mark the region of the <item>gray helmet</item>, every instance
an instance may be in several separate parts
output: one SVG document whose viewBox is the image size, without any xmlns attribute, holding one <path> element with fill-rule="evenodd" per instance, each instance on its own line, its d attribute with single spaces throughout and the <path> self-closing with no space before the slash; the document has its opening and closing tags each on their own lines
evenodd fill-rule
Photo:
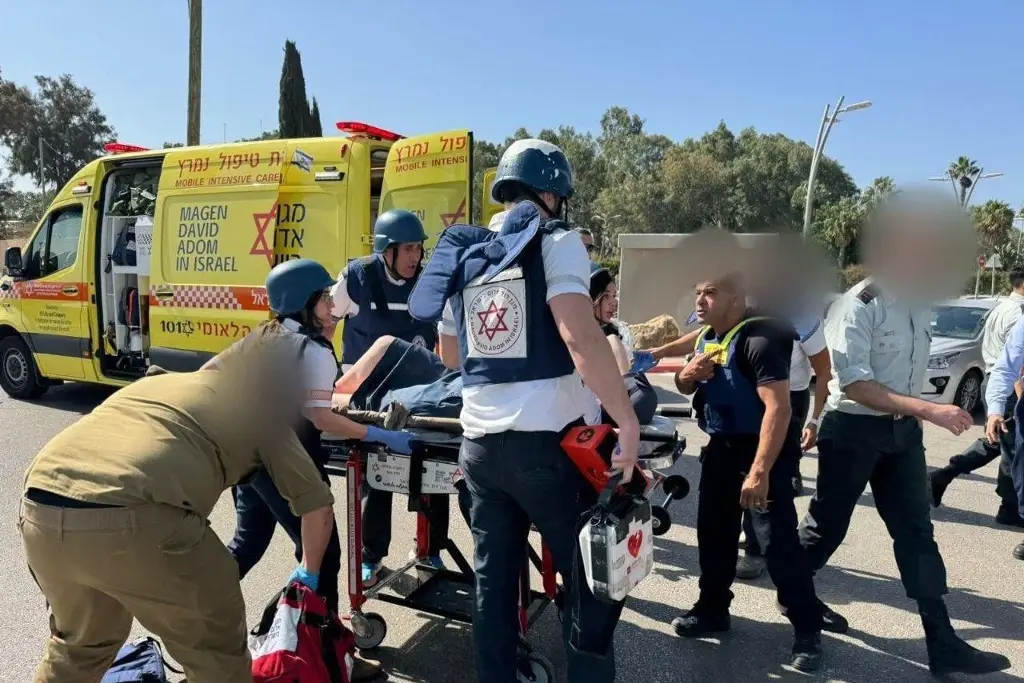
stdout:
<svg viewBox="0 0 1024 683">
<path fill-rule="evenodd" d="M 377 219 L 374 227 L 373 248 L 375 253 L 380 253 L 392 245 L 397 244 L 426 242 L 427 236 L 422 223 L 416 214 L 406 210 L 398 209 L 392 209 L 380 215 Z"/>
<path fill-rule="evenodd" d="M 561 199 L 569 199 L 573 194 L 573 171 L 570 163 L 563 151 L 557 145 L 538 139 L 524 139 L 512 143 L 500 159 L 491 192 L 493 199 L 497 202 L 513 201 L 521 187 L 538 192 L 550 192 Z"/>
</svg>

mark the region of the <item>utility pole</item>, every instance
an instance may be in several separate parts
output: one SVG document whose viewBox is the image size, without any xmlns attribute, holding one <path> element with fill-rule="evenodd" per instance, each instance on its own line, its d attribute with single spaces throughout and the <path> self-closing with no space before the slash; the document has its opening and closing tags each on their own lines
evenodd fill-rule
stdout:
<svg viewBox="0 0 1024 683">
<path fill-rule="evenodd" d="M 187 131 L 187 145 L 192 146 L 200 144 L 201 75 L 202 31 L 202 0 L 188 0 L 189 12 L 189 73 L 188 96 Z"/>
</svg>

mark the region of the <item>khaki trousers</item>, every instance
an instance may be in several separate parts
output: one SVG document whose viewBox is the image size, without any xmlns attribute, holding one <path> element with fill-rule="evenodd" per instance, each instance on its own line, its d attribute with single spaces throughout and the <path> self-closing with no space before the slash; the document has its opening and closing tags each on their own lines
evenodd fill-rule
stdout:
<svg viewBox="0 0 1024 683">
<path fill-rule="evenodd" d="M 236 563 L 202 516 L 177 508 L 157 505 L 133 508 L 74 509 L 45 506 L 23 499 L 19 526 L 29 567 L 50 607 L 50 636 L 34 683 L 98 683 L 129 636 L 133 617 L 162 640 L 169 654 L 183 666 L 189 683 L 252 683 L 244 610 Z"/>
</svg>

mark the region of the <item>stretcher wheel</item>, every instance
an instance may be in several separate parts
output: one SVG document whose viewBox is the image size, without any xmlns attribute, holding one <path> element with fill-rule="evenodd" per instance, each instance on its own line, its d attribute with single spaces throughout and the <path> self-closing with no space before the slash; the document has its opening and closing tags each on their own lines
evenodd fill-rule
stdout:
<svg viewBox="0 0 1024 683">
<path fill-rule="evenodd" d="M 674 474 L 667 477 L 663 483 L 662 487 L 666 495 L 671 497 L 674 500 L 680 500 L 688 496 L 690 489 L 689 481 L 681 475 Z"/>
<path fill-rule="evenodd" d="M 387 634 L 387 624 L 383 617 L 375 613 L 367 613 L 365 614 L 353 614 L 351 621 L 356 647 L 363 651 L 376 649 L 383 641 Z"/>
<path fill-rule="evenodd" d="M 656 536 L 661 536 L 668 532 L 672 524 L 670 516 L 667 510 L 660 506 L 651 506 L 653 534 Z"/>
<path fill-rule="evenodd" d="M 534 653 L 529 653 L 522 657 L 519 663 L 518 672 L 518 680 L 521 683 L 552 683 L 555 679 L 555 673 L 554 668 L 551 662 L 541 655 Z"/>
</svg>

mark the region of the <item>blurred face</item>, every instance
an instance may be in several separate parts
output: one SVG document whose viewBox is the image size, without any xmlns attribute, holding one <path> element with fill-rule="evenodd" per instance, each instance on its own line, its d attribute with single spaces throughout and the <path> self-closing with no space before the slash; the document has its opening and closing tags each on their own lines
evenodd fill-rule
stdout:
<svg viewBox="0 0 1024 683">
<path fill-rule="evenodd" d="M 741 315 L 746 306 L 744 295 L 734 288 L 715 282 L 705 282 L 697 284 L 695 307 L 697 317 L 700 322 L 719 330 L 729 327 L 738 315 Z"/>
<path fill-rule="evenodd" d="M 616 314 L 618 305 L 617 288 L 614 282 L 609 284 L 601 295 L 594 301 L 594 309 L 595 317 L 603 323 L 610 323 Z"/>
<path fill-rule="evenodd" d="M 405 243 L 389 248 L 389 250 L 392 254 L 393 263 L 391 265 L 392 269 L 403 279 L 409 279 L 415 276 L 423 255 L 423 243 Z"/>
</svg>

